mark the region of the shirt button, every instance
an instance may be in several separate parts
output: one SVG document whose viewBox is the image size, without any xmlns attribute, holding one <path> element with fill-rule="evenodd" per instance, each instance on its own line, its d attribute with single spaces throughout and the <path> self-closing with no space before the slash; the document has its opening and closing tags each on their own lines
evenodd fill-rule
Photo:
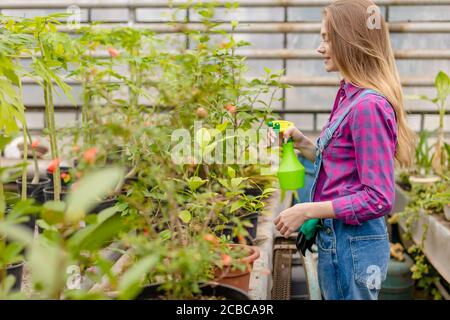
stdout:
<svg viewBox="0 0 450 320">
<path fill-rule="evenodd" d="M 384 207 L 382 205 L 378 205 L 378 209 L 380 209 L 380 210 Z"/>
<path fill-rule="evenodd" d="M 327 234 L 331 234 L 331 232 L 332 232 L 330 228 L 327 228 L 326 231 Z"/>
</svg>

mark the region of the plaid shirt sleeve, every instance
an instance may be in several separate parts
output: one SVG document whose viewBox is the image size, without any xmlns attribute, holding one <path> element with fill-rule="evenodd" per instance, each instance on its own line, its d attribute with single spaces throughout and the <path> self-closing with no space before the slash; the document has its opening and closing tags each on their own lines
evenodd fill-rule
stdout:
<svg viewBox="0 0 450 320">
<path fill-rule="evenodd" d="M 358 225 L 365 221 L 380 217 L 390 212 L 393 206 L 395 194 L 394 163 L 397 135 L 395 113 L 388 101 L 382 97 L 374 95 L 369 95 L 355 106 L 348 116 L 355 153 L 355 166 L 362 186 L 359 192 L 334 199 L 332 203 L 337 219 L 342 219 L 347 224 Z"/>
</svg>

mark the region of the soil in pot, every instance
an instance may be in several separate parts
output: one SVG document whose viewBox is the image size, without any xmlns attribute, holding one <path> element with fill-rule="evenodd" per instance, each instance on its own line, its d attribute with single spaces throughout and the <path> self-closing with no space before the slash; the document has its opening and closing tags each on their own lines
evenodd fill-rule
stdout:
<svg viewBox="0 0 450 320">
<path fill-rule="evenodd" d="M 37 201 L 36 202 L 41 204 L 45 202 L 44 193 L 43 194 L 43 189 L 49 186 L 50 186 L 51 180 L 48 178 L 41 178 L 39 182 L 35 184 L 31 184 L 32 178 L 28 178 L 27 181 L 27 198 L 33 198 Z M 21 178 L 16 180 L 17 188 L 18 191 L 21 196 L 22 186 L 22 180 Z"/>
<path fill-rule="evenodd" d="M 254 212 L 241 218 L 241 220 L 246 220 L 252 224 L 252 226 L 250 227 L 245 227 L 245 228 L 249 235 L 245 237 L 246 243 L 250 245 L 253 245 L 256 239 L 259 213 L 258 212 Z M 231 237 L 233 232 L 233 228 L 236 227 L 236 224 L 232 222 L 228 222 L 225 226 L 224 229 L 220 230 L 216 233 L 219 236 L 223 235 Z M 240 243 L 239 239 L 237 237 L 233 237 L 231 240 L 235 243 Z"/>
<path fill-rule="evenodd" d="M 71 167 L 65 166 L 60 166 L 61 185 L 64 186 L 66 186 L 72 183 L 74 179 L 71 176 L 70 171 Z M 53 173 L 47 171 L 47 178 L 51 179 L 50 180 L 50 185 L 53 185 Z"/>
<path fill-rule="evenodd" d="M 244 270 L 234 268 L 231 266 L 225 266 L 221 269 L 217 268 L 216 267 L 214 271 L 215 277 L 214 281 L 223 284 L 229 285 L 240 289 L 245 292 L 249 291 L 250 274 L 252 270 L 254 261 L 258 259 L 260 255 L 260 251 L 258 247 L 236 244 L 228 244 L 233 248 L 240 249 L 244 249 L 247 253 L 247 255 L 239 260 L 240 263 L 246 266 Z"/>
<path fill-rule="evenodd" d="M 15 291 L 20 291 L 21 287 L 22 280 L 23 270 L 24 263 L 22 262 L 16 264 L 8 266 L 7 269 L 7 275 L 13 275 L 15 279 L 15 282 L 12 288 Z"/>
<path fill-rule="evenodd" d="M 198 298 L 199 300 L 204 299 L 212 300 L 209 297 L 213 297 L 220 300 L 224 299 L 229 300 L 250 300 L 249 295 L 245 292 L 237 288 L 224 284 L 213 283 L 209 283 L 201 286 L 201 292 Z M 144 287 L 140 294 L 134 299 L 139 300 L 163 300 L 165 299 L 163 291 L 158 290 L 159 284 L 153 284 Z"/>
</svg>

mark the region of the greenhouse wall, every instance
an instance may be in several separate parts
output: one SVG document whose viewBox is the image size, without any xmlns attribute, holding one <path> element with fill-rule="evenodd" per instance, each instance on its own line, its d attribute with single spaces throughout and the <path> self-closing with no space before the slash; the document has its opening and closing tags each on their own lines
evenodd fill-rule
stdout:
<svg viewBox="0 0 450 320">
<path fill-rule="evenodd" d="M 434 76 L 441 70 L 448 73 L 450 69 L 450 5 L 427 5 L 428 1 L 423 0 L 421 5 L 409 5 L 381 6 L 382 13 L 390 23 L 404 23 L 420 25 L 431 23 L 440 25 L 436 32 L 390 32 L 394 50 L 424 50 L 439 53 L 439 58 L 419 58 L 397 59 L 397 63 L 402 79 L 412 79 L 413 83 L 404 86 L 404 95 L 427 95 L 433 98 L 436 94 L 433 85 Z M 337 85 L 308 85 L 308 78 L 335 78 L 337 83 L 337 74 L 326 74 L 319 56 L 316 58 L 295 58 L 289 59 L 270 57 L 270 59 L 248 57 L 249 76 L 258 76 L 264 73 L 264 66 L 273 70 L 284 69 L 287 78 L 303 79 L 306 83 L 287 89 L 280 93 L 286 100 L 279 103 L 275 107 L 286 119 L 294 121 L 298 127 L 305 131 L 316 132 L 322 127 L 328 117 L 337 89 Z M 187 22 L 199 22 L 199 16 L 191 9 L 169 8 L 169 0 L 166 6 L 141 8 L 137 7 L 110 7 L 94 8 L 82 7 L 87 2 L 71 1 L 75 5 L 80 5 L 81 24 L 93 21 L 115 24 L 132 24 L 165 23 L 169 21 Z M 214 20 L 226 22 L 237 20 L 243 25 L 264 25 L 270 23 L 288 24 L 293 23 L 321 23 L 321 6 L 274 6 L 268 7 L 240 7 L 236 9 L 216 8 Z M 278 49 L 314 51 L 319 46 L 320 38 L 319 32 L 305 32 L 289 33 L 279 32 L 261 33 L 236 33 L 236 38 L 246 40 L 253 44 L 247 50 L 274 50 Z M 409 123 L 417 132 L 422 128 L 433 130 L 439 125 L 435 107 L 430 102 L 406 99 L 406 108 L 410 112 Z M 44 127 L 43 104 L 43 96 L 36 84 L 30 83 L 25 85 L 25 103 L 28 108 L 27 119 L 32 130 L 39 131 Z M 0 3 L 1 13 L 5 15 L 28 17 L 66 11 L 61 5 L 54 9 L 52 1 L 37 1 L 41 4 L 37 10 L 31 1 L 16 1 L 7 8 Z M 55 102 L 57 107 L 56 117 L 59 126 L 64 126 L 75 121 L 79 115 L 67 99 L 58 97 Z M 163 35 L 174 39 L 173 47 L 194 45 L 184 35 L 178 34 Z M 73 83 L 74 96 L 80 99 L 81 87 Z M 445 124 L 445 131 L 450 132 L 450 115 L 446 115 Z M 414 85 L 416 79 L 421 85 Z M 49 8 L 43 8 L 46 2 Z"/>
</svg>

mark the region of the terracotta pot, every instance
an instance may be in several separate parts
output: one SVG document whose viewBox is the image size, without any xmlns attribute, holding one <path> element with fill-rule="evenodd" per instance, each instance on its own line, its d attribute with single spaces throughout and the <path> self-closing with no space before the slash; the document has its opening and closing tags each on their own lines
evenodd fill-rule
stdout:
<svg viewBox="0 0 450 320">
<path fill-rule="evenodd" d="M 218 268 L 215 268 L 215 277 L 214 281 L 222 284 L 226 284 L 240 289 L 247 293 L 249 290 L 250 274 L 252 270 L 254 261 L 258 259 L 260 255 L 260 251 L 258 247 L 254 246 L 250 246 L 241 244 L 229 244 L 229 246 L 237 248 L 239 247 L 244 248 L 250 253 L 239 261 L 246 265 L 246 269 L 242 271 L 238 269 L 235 269 L 230 266 L 223 267 L 222 269 Z"/>
</svg>

